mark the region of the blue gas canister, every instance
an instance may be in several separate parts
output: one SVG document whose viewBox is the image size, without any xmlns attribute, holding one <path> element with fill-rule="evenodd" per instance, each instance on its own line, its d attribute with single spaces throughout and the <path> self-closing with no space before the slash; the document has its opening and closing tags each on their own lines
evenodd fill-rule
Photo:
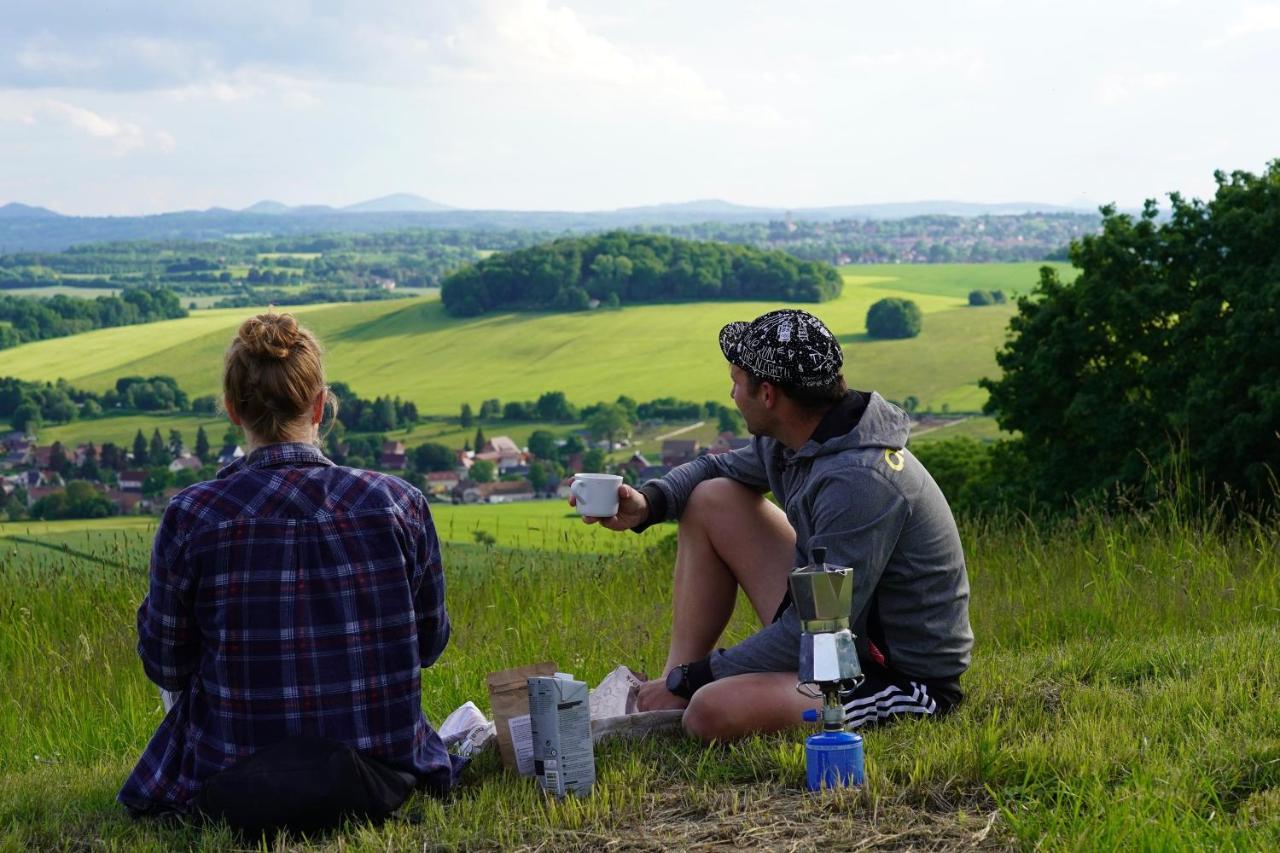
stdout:
<svg viewBox="0 0 1280 853">
<path fill-rule="evenodd" d="M 809 791 L 819 791 L 825 788 L 860 786 L 865 783 L 863 743 L 860 735 L 846 731 L 824 732 L 809 736 L 805 741 L 807 784 Z"/>
</svg>

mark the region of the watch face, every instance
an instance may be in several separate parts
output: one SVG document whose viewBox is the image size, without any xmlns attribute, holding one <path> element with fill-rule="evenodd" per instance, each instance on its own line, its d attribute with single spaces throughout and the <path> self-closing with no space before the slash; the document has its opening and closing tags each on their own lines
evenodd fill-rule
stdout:
<svg viewBox="0 0 1280 853">
<path fill-rule="evenodd" d="M 669 672 L 666 679 L 666 686 L 669 691 L 676 694 L 682 686 L 685 679 L 685 672 L 683 667 L 676 667 Z"/>
</svg>

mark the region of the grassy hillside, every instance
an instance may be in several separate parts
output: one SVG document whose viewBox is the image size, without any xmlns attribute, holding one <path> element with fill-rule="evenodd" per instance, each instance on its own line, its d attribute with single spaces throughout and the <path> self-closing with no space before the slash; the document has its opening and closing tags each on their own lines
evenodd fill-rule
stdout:
<svg viewBox="0 0 1280 853">
<path fill-rule="evenodd" d="M 948 719 L 865 731 L 868 783 L 862 791 L 814 796 L 803 791 L 803 729 L 726 746 L 704 746 L 677 735 L 603 744 L 596 753 L 599 781 L 590 798 L 559 803 L 539 797 L 532 782 L 505 774 L 491 754 L 468 767 L 463 787 L 444 803 L 416 794 L 401 816 L 380 828 L 351 827 L 319 842 L 332 850 L 521 849 L 852 848 L 978 849 L 1275 850 L 1280 839 L 1280 605 L 1276 525 L 1191 521 L 1170 505 L 1145 518 L 1088 517 L 1040 527 L 1020 518 L 962 525 L 972 587 L 971 616 L 977 642 L 963 705 Z M 43 529 L 35 544 L 13 539 L 15 524 L 0 533 L 0 849 L 246 849 L 225 832 L 129 820 L 112 798 L 163 715 L 135 654 L 134 612 L 145 590 L 146 531 L 95 524 L 88 535 L 59 526 Z M 444 551 L 454 635 L 444 657 L 424 675 L 423 704 L 435 721 L 466 699 L 488 708 L 483 676 L 496 669 L 548 658 L 593 684 L 620 662 L 652 673 L 662 665 L 669 617 L 671 551 L 663 530 L 635 535 L 585 531 L 623 543 L 624 553 L 590 553 L 591 548 L 484 548 L 447 542 Z M 438 514 L 442 530 L 538 512 L 540 508 L 475 507 L 451 524 Z M 731 643 L 755 628 L 748 609 L 740 606 L 725 639 Z M 313 849 L 299 838 L 272 849 Z"/>
<path fill-rule="evenodd" d="M 575 314 L 501 314 L 466 320 L 451 319 L 433 297 L 410 300 L 298 307 L 291 310 L 318 333 L 328 349 L 331 376 L 353 385 L 363 395 L 394 394 L 415 401 L 423 412 L 453 414 L 463 401 L 477 405 L 482 398 L 532 399 L 545 390 L 564 390 L 572 401 L 586 403 L 627 394 L 639 400 L 669 395 L 697 400 L 727 398 L 728 380 L 715 335 L 726 321 L 751 318 L 779 305 L 762 301 L 657 305 Z M 856 388 L 874 388 L 897 399 L 912 394 L 935 409 L 976 411 L 985 397 L 976 380 L 995 370 L 994 356 L 1013 306 L 964 307 L 970 288 L 1028 290 L 1035 281 L 1036 264 L 860 267 L 845 271 L 846 289 L 840 299 L 811 308 L 835 330 L 846 346 L 847 376 Z M 163 373 L 175 376 L 191 395 L 217 392 L 222 353 L 247 310 L 217 308 L 175 321 L 96 331 L 64 339 L 39 342 L 5 351 L 0 373 L 31 379 L 65 378 L 77 385 L 105 390 L 121 375 Z M 886 296 L 909 296 L 926 314 L 924 334 L 907 341 L 871 341 L 865 338 L 865 313 L 872 302 Z"/>
</svg>

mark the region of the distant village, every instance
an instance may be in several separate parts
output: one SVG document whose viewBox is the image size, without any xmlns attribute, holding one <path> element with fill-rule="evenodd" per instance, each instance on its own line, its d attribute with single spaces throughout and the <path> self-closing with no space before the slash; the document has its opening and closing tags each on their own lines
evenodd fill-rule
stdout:
<svg viewBox="0 0 1280 853">
<path fill-rule="evenodd" d="M 529 478 L 530 463 L 537 460 L 526 449 L 522 449 L 509 437 L 497 436 L 486 442 L 480 451 L 457 451 L 458 466 L 452 471 L 427 473 L 424 492 L 429 496 L 457 503 L 504 503 L 554 497 L 567 499 L 574 473 L 583 473 L 583 453 L 568 455 L 565 466 L 571 473 L 554 484 L 554 488 L 536 489 Z M 662 442 L 660 453 L 654 460 L 637 450 L 626 461 L 609 467 L 613 473 L 621 474 L 626 482 L 639 483 L 663 476 L 673 468 L 706 453 L 725 453 L 749 444 L 750 440 L 725 431 L 709 446 L 703 448 L 697 440 L 667 439 Z M 479 460 L 493 461 L 501 480 L 478 484 L 469 477 L 472 466 Z M 386 448 L 400 443 L 389 442 L 384 446 L 384 462 L 387 457 Z"/>
<path fill-rule="evenodd" d="M 0 520 L 25 517 L 42 519 L 160 513 L 175 493 L 190 484 L 215 477 L 219 470 L 245 455 L 242 445 L 228 441 L 214 451 L 201 430 L 195 450 L 183 446 L 175 433 L 167 444 L 160 441 L 157 431 L 148 450 L 135 442 L 136 454 L 106 443 L 99 447 L 90 442 L 67 448 L 57 442 L 41 445 L 36 434 L 15 430 L 3 435 L 0 460 Z M 584 471 L 584 460 L 599 463 L 588 448 L 559 456 L 557 467 L 566 476 L 549 479 L 532 475 L 540 459 L 506 435 L 486 439 L 481 447 L 454 451 L 454 466 L 447 470 L 417 470 L 412 452 L 402 441 L 384 441 L 375 460 L 365 460 L 367 467 L 404 477 L 421 488 L 431 501 L 488 505 L 568 496 L 573 474 Z M 663 476 L 672 468 L 702 455 L 730 452 L 749 443 L 750 439 L 725 431 L 706 447 L 695 439 L 665 438 L 655 453 L 634 452 L 626 460 L 606 466 L 632 484 Z M 630 445 L 625 441 L 597 441 L 591 449 L 617 451 Z M 144 464 L 137 464 L 139 454 L 147 456 Z"/>
</svg>

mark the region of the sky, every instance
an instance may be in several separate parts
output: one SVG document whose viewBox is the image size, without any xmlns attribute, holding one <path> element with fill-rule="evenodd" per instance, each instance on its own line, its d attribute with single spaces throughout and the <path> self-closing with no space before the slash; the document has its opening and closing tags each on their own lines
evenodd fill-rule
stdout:
<svg viewBox="0 0 1280 853">
<path fill-rule="evenodd" d="M 371 0 L 142 1 L 138 0 L 0 0 L 0 204 L 16 201 L 79 215 L 127 215 L 215 206 L 241 208 L 266 198 L 290 204 L 348 204 L 396 192 L 414 193 L 451 206 L 476 209 L 593 210 L 714 198 L 745 204 L 787 208 L 939 199 L 984 202 L 1033 201 L 1090 208 L 1109 201 L 1128 207 L 1175 190 L 1196 198 L 1212 195 L 1214 169 L 1259 171 L 1280 154 L 1280 2 L 1159 0 L 871 3 L 860 0 L 834 2 L 463 0 L 447 3 Z"/>
</svg>

